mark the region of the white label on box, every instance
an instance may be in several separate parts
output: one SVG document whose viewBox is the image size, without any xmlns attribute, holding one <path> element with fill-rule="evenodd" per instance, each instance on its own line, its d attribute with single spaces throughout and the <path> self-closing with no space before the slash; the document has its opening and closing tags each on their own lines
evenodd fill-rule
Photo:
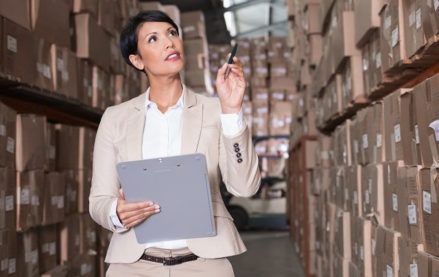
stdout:
<svg viewBox="0 0 439 277">
<path fill-rule="evenodd" d="M 414 25 L 415 23 L 416 18 L 415 11 L 412 11 L 409 15 L 409 25 L 410 27 Z"/>
<path fill-rule="evenodd" d="M 417 218 L 416 205 L 414 204 L 410 204 L 412 205 L 408 205 L 408 216 L 409 224 L 414 225 L 418 224 L 417 223 Z"/>
<path fill-rule="evenodd" d="M 321 155 L 322 160 L 328 160 L 329 158 L 329 156 L 328 151 L 323 151 L 322 150 Z"/>
<path fill-rule="evenodd" d="M 5 259 L 1 260 L 1 268 L 0 266 L 2 273 L 4 270 L 5 272 L 8 267 L 8 258 L 3 258 Z"/>
<path fill-rule="evenodd" d="M 51 242 L 50 244 L 49 242 L 49 255 L 53 256 L 54 255 L 56 254 L 56 244 L 55 242 Z"/>
<path fill-rule="evenodd" d="M 5 197 L 5 209 L 8 213 L 8 211 L 13 211 L 14 209 L 14 199 L 13 195 L 9 195 Z"/>
<path fill-rule="evenodd" d="M 410 263 L 410 277 L 418 277 L 418 267 L 416 263 L 412 263 L 411 265 Z"/>
<path fill-rule="evenodd" d="M 25 260 L 24 258 L 25 262 L 25 263 L 29 263 L 31 261 L 32 257 L 31 258 L 32 254 L 31 252 L 25 252 Z"/>
<path fill-rule="evenodd" d="M 358 204 L 358 197 L 356 192 L 357 191 L 353 192 L 353 202 L 354 204 Z"/>
<path fill-rule="evenodd" d="M 387 183 L 390 184 L 391 182 L 391 172 L 390 163 L 387 167 Z"/>
<path fill-rule="evenodd" d="M 345 200 L 349 200 L 349 191 L 346 187 L 345 190 Z"/>
<path fill-rule="evenodd" d="M 0 136 L 6 136 L 6 126 L 2 124 L 0 126 Z"/>
<path fill-rule="evenodd" d="M 46 243 L 42 245 L 42 253 L 48 253 L 49 251 L 49 243 Z"/>
<path fill-rule="evenodd" d="M 187 26 L 183 28 L 183 33 L 185 33 L 194 32 L 196 30 L 195 26 L 191 25 Z"/>
<path fill-rule="evenodd" d="M 362 136 L 363 148 L 363 149 L 367 149 L 368 147 L 368 136 L 369 135 L 365 134 Z"/>
<path fill-rule="evenodd" d="M 384 24 L 384 29 L 389 29 L 391 25 L 391 16 L 387 16 L 385 19 Z"/>
<path fill-rule="evenodd" d="M 63 71 L 61 75 L 62 79 L 64 82 L 68 82 L 69 80 L 69 72 L 67 71 Z"/>
<path fill-rule="evenodd" d="M 398 212 L 398 196 L 394 193 L 392 193 L 392 203 L 393 211 Z"/>
<path fill-rule="evenodd" d="M 31 202 L 32 206 L 38 206 L 40 205 L 39 196 L 33 195 L 31 198 Z"/>
<path fill-rule="evenodd" d="M 376 143 L 376 145 L 378 148 L 382 146 L 382 136 L 381 134 L 377 134 Z"/>
<path fill-rule="evenodd" d="M 396 143 L 401 142 L 401 133 L 400 124 L 398 124 L 394 126 L 394 138 Z"/>
<path fill-rule="evenodd" d="M 358 246 L 356 242 L 354 244 L 354 253 L 356 257 L 358 254 Z"/>
<path fill-rule="evenodd" d="M 376 58 L 375 62 L 376 66 L 377 69 L 381 68 L 382 63 L 381 56 L 381 52 L 379 52 L 376 54 Z"/>
<path fill-rule="evenodd" d="M 9 137 L 7 139 L 7 144 L 6 148 L 7 152 L 11 153 L 12 154 L 16 153 L 15 152 L 15 140 L 13 138 Z"/>
<path fill-rule="evenodd" d="M 31 263 L 33 264 L 37 264 L 38 262 L 38 250 L 35 250 L 31 252 Z"/>
<path fill-rule="evenodd" d="M 53 206 L 57 206 L 58 202 L 58 196 L 52 196 L 51 199 L 51 205 Z"/>
<path fill-rule="evenodd" d="M 368 204 L 370 203 L 370 200 L 369 191 L 365 191 L 365 203 Z"/>
<path fill-rule="evenodd" d="M 398 44 L 399 40 L 399 29 L 397 26 L 396 28 L 392 30 L 391 37 L 391 44 L 392 48 L 396 46 Z"/>
<path fill-rule="evenodd" d="M 58 209 L 63 209 L 64 207 L 64 196 L 59 196 L 58 203 Z"/>
<path fill-rule="evenodd" d="M 416 144 L 419 144 L 420 142 L 419 133 L 419 129 L 418 125 L 415 125 L 415 138 Z"/>
<path fill-rule="evenodd" d="M 368 70 L 369 66 L 369 64 L 368 59 L 364 58 L 363 59 L 363 71 L 366 72 Z"/>
<path fill-rule="evenodd" d="M 393 268 L 391 266 L 387 265 L 386 266 L 386 277 L 393 277 Z"/>
<path fill-rule="evenodd" d="M 424 191 L 423 192 L 423 209 L 426 213 L 431 214 L 431 196 L 430 192 Z"/>
<path fill-rule="evenodd" d="M 435 138 L 438 143 L 439 141 L 439 120 L 436 120 L 431 123 L 430 123 L 429 127 L 433 129 L 435 133 Z"/>
<path fill-rule="evenodd" d="M 363 246 L 360 246 L 360 258 L 363 262 L 364 258 L 364 250 Z"/>
<path fill-rule="evenodd" d="M 56 147 L 52 145 L 50 145 L 49 148 L 49 158 L 51 159 L 55 159 L 56 157 Z"/>
<path fill-rule="evenodd" d="M 421 28 L 422 24 L 422 14 L 421 9 L 417 9 L 419 10 L 416 10 L 416 29 L 417 29 Z"/>
<path fill-rule="evenodd" d="M 65 67 L 64 64 L 64 60 L 59 58 L 57 60 L 57 70 L 60 71 L 64 71 Z"/>
<path fill-rule="evenodd" d="M 13 259 L 9 259 L 8 273 L 10 274 L 14 274 L 16 271 L 16 260 L 14 257 Z"/>
<path fill-rule="evenodd" d="M 300 98 L 299 101 L 299 106 L 302 107 L 304 106 L 304 102 L 303 98 Z"/>
<path fill-rule="evenodd" d="M 372 254 L 375 255 L 376 251 L 376 240 L 372 239 Z"/>
<path fill-rule="evenodd" d="M 434 9 L 437 10 L 439 7 L 439 0 L 433 0 Z"/>
<path fill-rule="evenodd" d="M 17 39 L 9 35 L 7 37 L 7 49 L 12 52 L 16 53 L 18 52 L 18 48 Z"/>
<path fill-rule="evenodd" d="M 20 205 L 29 205 L 30 203 L 30 193 L 29 189 L 22 189 L 20 193 Z"/>
</svg>

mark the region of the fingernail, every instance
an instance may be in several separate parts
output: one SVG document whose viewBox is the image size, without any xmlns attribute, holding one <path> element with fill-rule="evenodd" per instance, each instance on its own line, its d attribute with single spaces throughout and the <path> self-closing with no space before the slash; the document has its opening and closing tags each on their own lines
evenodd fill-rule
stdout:
<svg viewBox="0 0 439 277">
<path fill-rule="evenodd" d="M 156 209 L 160 209 L 160 206 L 156 204 L 157 205 L 154 205 L 155 210 Z"/>
<path fill-rule="evenodd" d="M 145 203 L 149 206 L 153 205 L 153 203 L 151 202 L 147 202 Z"/>
</svg>

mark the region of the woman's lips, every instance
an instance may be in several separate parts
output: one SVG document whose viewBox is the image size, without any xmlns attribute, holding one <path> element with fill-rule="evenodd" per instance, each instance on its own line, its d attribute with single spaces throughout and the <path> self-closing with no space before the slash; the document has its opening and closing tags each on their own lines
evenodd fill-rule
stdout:
<svg viewBox="0 0 439 277">
<path fill-rule="evenodd" d="M 174 61 L 180 59 L 180 53 L 178 52 L 175 52 L 171 53 L 171 54 L 167 56 L 165 60 L 168 61 Z"/>
</svg>

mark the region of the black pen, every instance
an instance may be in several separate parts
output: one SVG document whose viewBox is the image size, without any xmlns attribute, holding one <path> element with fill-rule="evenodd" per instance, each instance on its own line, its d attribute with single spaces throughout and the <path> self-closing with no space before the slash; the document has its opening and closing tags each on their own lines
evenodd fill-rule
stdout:
<svg viewBox="0 0 439 277">
<path fill-rule="evenodd" d="M 236 43 L 233 47 L 231 51 L 230 57 L 229 58 L 227 62 L 228 65 L 231 64 L 235 63 L 233 62 L 233 58 L 235 57 L 237 50 L 238 44 Z M 229 75 L 231 70 L 230 69 L 227 65 L 226 71 L 224 75 L 224 80 L 227 79 L 228 75 Z"/>
</svg>

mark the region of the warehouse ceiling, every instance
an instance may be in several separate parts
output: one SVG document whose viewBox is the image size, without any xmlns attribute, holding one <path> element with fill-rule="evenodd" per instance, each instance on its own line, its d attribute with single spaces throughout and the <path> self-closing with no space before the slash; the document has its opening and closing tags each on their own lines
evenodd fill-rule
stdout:
<svg viewBox="0 0 439 277">
<path fill-rule="evenodd" d="M 270 35 L 273 36 L 287 36 L 287 16 L 285 0 L 161 0 L 160 2 L 165 5 L 171 4 L 178 6 L 181 12 L 186 12 L 196 10 L 203 10 L 206 21 L 206 31 L 209 44 L 219 44 L 230 43 L 230 40 L 234 38 L 257 37 Z M 155 0 L 141 0 L 141 2 L 152 2 Z"/>
</svg>

